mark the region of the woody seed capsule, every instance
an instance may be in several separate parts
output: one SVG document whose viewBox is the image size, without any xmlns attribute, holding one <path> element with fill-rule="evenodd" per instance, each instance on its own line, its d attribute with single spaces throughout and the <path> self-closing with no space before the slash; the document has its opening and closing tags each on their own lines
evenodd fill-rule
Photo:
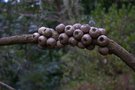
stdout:
<svg viewBox="0 0 135 90">
<path fill-rule="evenodd" d="M 52 30 L 52 38 L 55 38 L 53 39 L 58 40 L 59 34 L 58 32 L 53 29 Z"/>
<path fill-rule="evenodd" d="M 54 48 L 56 45 L 56 40 L 53 38 L 48 38 L 47 41 L 47 46 L 51 48 Z"/>
<path fill-rule="evenodd" d="M 42 46 L 46 45 L 47 38 L 44 36 L 39 36 L 38 40 L 38 44 Z"/>
<path fill-rule="evenodd" d="M 57 41 L 57 43 L 56 48 L 60 48 L 64 47 L 63 43 L 62 45 L 60 41 Z"/>
<path fill-rule="evenodd" d="M 77 45 L 79 48 L 84 49 L 85 47 L 82 42 L 78 42 L 78 45 Z"/>
<path fill-rule="evenodd" d="M 62 24 L 57 25 L 56 28 L 55 28 L 58 33 L 63 33 L 65 28 L 65 25 L 61 23 Z"/>
<path fill-rule="evenodd" d="M 42 33 L 44 36 L 48 38 L 52 36 L 52 30 L 49 28 L 47 28 L 43 30 Z"/>
<path fill-rule="evenodd" d="M 98 28 L 99 32 L 100 30 L 101 35 L 105 35 L 106 34 L 106 30 L 103 28 Z"/>
<path fill-rule="evenodd" d="M 45 27 L 40 27 L 38 30 L 39 35 L 40 34 L 44 34 L 42 32 L 47 28 Z"/>
<path fill-rule="evenodd" d="M 83 33 L 80 29 L 76 29 L 73 33 L 74 38 L 78 40 L 80 40 L 82 38 L 83 34 Z"/>
<path fill-rule="evenodd" d="M 109 44 L 109 40 L 107 36 L 103 35 L 100 35 L 97 40 L 97 44 L 100 46 L 107 46 Z"/>
<path fill-rule="evenodd" d="M 63 44 L 67 44 L 68 43 L 68 39 L 69 39 L 68 35 L 64 33 L 61 33 L 59 36 L 58 40 Z"/>
<path fill-rule="evenodd" d="M 89 29 L 89 34 L 90 34 L 92 38 L 96 38 L 100 35 L 100 31 L 96 28 L 95 27 L 91 27 L 90 31 Z"/>
<path fill-rule="evenodd" d="M 84 34 L 81 39 L 81 42 L 85 45 L 90 45 L 92 41 L 92 39 L 90 35 L 88 34 Z"/>
<path fill-rule="evenodd" d="M 80 23 L 77 23 L 72 26 L 76 29 L 80 29 L 81 25 Z"/>
<path fill-rule="evenodd" d="M 74 37 L 70 37 L 69 40 L 69 44 L 73 46 L 76 46 L 78 42 Z"/>
<path fill-rule="evenodd" d="M 75 29 L 74 28 L 72 25 L 67 25 L 65 28 L 65 32 L 68 36 L 72 36 Z"/>
<path fill-rule="evenodd" d="M 88 24 L 84 24 L 82 25 L 81 26 L 81 30 L 85 33 L 89 33 L 90 27 Z"/>
<path fill-rule="evenodd" d="M 38 39 L 40 35 L 40 34 L 36 32 L 36 33 L 33 34 L 33 38 L 37 40 L 38 40 Z"/>
<path fill-rule="evenodd" d="M 109 49 L 106 47 L 100 47 L 99 46 L 98 51 L 101 55 L 105 55 L 109 54 Z"/>
</svg>

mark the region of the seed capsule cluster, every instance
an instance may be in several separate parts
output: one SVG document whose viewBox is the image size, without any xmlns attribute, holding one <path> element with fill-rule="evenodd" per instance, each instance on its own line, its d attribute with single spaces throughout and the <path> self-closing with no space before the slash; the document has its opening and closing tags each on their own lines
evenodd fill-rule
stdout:
<svg viewBox="0 0 135 90">
<path fill-rule="evenodd" d="M 61 48 L 65 46 L 66 45 L 76 46 L 83 49 L 93 50 L 95 47 L 95 45 L 97 45 L 99 46 L 98 50 L 100 54 L 105 55 L 107 55 L 109 53 L 109 49 L 107 47 L 108 43 L 109 45 L 109 40 L 107 36 L 105 36 L 106 32 L 105 29 L 101 28 L 94 27 L 90 27 L 89 24 L 83 24 L 83 25 L 79 23 L 77 23 L 73 25 L 68 25 L 60 24 L 55 27 L 55 29 L 44 27 L 40 27 L 37 32 L 33 34 L 33 38 L 37 40 L 38 42 L 38 46 L 42 48 Z"/>
</svg>

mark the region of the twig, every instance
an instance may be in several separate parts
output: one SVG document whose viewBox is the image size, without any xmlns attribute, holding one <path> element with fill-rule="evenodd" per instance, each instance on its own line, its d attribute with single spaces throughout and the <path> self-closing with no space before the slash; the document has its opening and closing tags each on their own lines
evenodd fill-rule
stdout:
<svg viewBox="0 0 135 90">
<path fill-rule="evenodd" d="M 10 90 L 17 90 L 12 87 L 0 81 L 0 86 L 2 86 Z"/>
</svg>

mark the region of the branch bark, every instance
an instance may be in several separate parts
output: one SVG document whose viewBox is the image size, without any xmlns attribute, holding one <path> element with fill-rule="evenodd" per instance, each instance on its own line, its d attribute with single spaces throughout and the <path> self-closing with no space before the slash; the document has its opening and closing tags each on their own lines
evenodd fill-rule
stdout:
<svg viewBox="0 0 135 90">
<path fill-rule="evenodd" d="M 115 55 L 117 56 L 122 60 L 131 68 L 135 71 L 135 57 L 125 49 L 114 41 L 110 39 L 110 42 L 108 46 L 109 50 Z M 33 35 L 31 34 L 24 34 L 26 35 L 22 35 L 18 36 L 20 35 L 15 36 L 7 37 L 0 38 L 0 46 L 6 45 L 19 44 L 26 44 L 30 43 L 35 44 L 37 43 L 37 40 L 33 38 Z"/>
<path fill-rule="evenodd" d="M 117 56 L 123 61 L 131 68 L 135 71 L 135 59 L 134 55 L 130 53 L 125 49 L 114 41 L 110 39 L 110 42 L 108 46 L 109 50 L 115 55 Z"/>
<path fill-rule="evenodd" d="M 9 37 L 6 37 L 0 38 L 0 46 L 7 45 L 20 44 L 34 43 L 37 43 L 37 40 L 33 38 L 33 35 L 31 34 L 26 34 L 22 35 L 18 35 Z"/>
<path fill-rule="evenodd" d="M 8 89 L 9 90 L 15 90 L 15 89 L 8 85 L 0 81 L 0 86 L 2 86 Z"/>
</svg>

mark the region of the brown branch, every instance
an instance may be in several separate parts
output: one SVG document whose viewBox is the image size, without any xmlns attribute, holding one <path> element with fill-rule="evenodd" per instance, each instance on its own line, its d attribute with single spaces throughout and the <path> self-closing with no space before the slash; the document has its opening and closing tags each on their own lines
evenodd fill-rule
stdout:
<svg viewBox="0 0 135 90">
<path fill-rule="evenodd" d="M 110 39 L 110 43 L 109 43 L 108 47 L 111 52 L 117 56 L 122 60 L 131 68 L 135 71 L 135 57 L 121 46 L 114 41 Z M 26 35 L 22 35 L 18 36 L 19 35 L 15 36 L 7 37 L 0 38 L 0 46 L 5 45 L 20 44 L 24 44 L 31 43 L 35 44 L 33 43 L 37 43 L 37 40 L 34 39 L 32 35 L 33 34 L 24 34 Z"/>
<path fill-rule="evenodd" d="M 8 85 L 0 81 L 0 86 L 7 88 L 9 90 L 15 90 L 15 89 Z"/>
<path fill-rule="evenodd" d="M 33 43 L 37 43 L 37 40 L 34 39 L 32 34 L 26 34 L 22 35 L 18 35 L 9 37 L 6 37 L 0 38 L 0 46 L 7 45 L 18 44 L 22 44 Z"/>
<path fill-rule="evenodd" d="M 122 60 L 131 68 L 135 71 L 135 57 L 125 49 L 114 41 L 112 40 L 110 40 L 110 42 L 108 46 L 109 50 L 114 54 L 120 58 Z"/>
</svg>

